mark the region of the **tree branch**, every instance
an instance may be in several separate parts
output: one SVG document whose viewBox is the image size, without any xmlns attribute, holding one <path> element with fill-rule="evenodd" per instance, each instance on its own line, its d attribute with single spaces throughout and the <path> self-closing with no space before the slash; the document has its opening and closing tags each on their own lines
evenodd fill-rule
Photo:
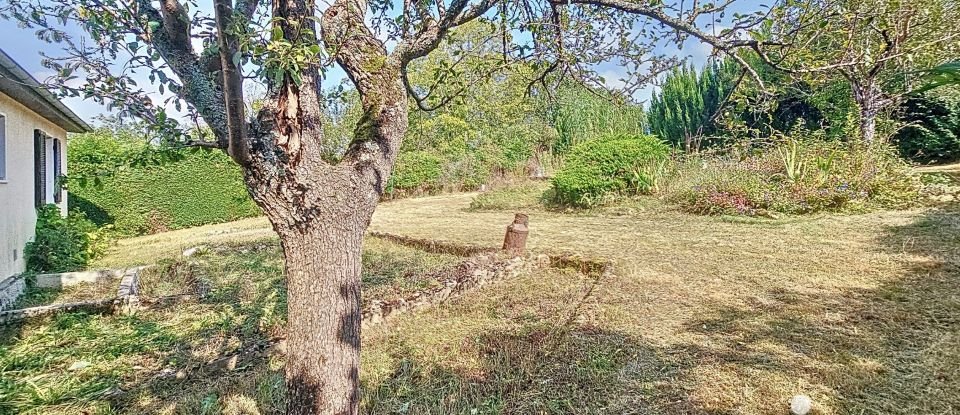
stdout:
<svg viewBox="0 0 960 415">
<path fill-rule="evenodd" d="M 246 123 L 245 123 L 242 79 L 238 66 L 233 57 L 237 50 L 236 40 L 231 35 L 229 29 L 233 16 L 233 10 L 230 4 L 230 0 L 214 0 L 215 18 L 217 29 L 217 38 L 222 69 L 224 105 L 226 114 L 228 141 L 227 152 L 240 166 L 246 166 L 251 162 L 246 134 Z"/>
<path fill-rule="evenodd" d="M 767 92 L 765 84 L 759 74 L 748 62 L 736 53 L 736 49 L 745 46 L 740 42 L 729 42 L 719 37 L 705 32 L 696 27 L 694 22 L 680 19 L 666 14 L 661 8 L 648 6 L 639 3 L 635 3 L 625 0 L 549 0 L 552 5 L 566 5 L 570 4 L 589 5 L 608 8 L 631 14 L 643 16 L 654 20 L 679 32 L 687 34 L 721 51 L 736 62 L 749 73 L 762 91 Z M 721 6 L 715 6 L 710 9 L 715 9 Z"/>
<path fill-rule="evenodd" d="M 185 39 L 182 35 L 183 30 L 178 28 L 186 12 L 182 7 L 173 7 L 165 8 L 165 13 L 171 14 L 166 19 L 152 5 L 150 0 L 136 0 L 138 16 L 147 27 L 143 36 L 153 45 L 182 83 L 183 88 L 181 93 L 185 100 L 194 106 L 223 147 L 227 146 L 228 133 L 223 95 L 217 86 L 214 77 L 202 64 L 192 49 L 188 33 Z M 169 33 L 164 22 L 169 20 L 174 23 Z M 152 22 L 159 23 L 160 27 L 156 29 L 149 28 Z"/>
</svg>

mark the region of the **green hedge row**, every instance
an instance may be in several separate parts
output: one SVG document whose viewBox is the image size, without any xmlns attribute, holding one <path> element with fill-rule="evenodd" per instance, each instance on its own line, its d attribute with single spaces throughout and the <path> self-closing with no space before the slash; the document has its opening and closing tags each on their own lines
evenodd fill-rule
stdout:
<svg viewBox="0 0 960 415">
<path fill-rule="evenodd" d="M 100 185 L 69 183 L 69 202 L 71 210 L 76 209 L 85 213 L 87 217 L 99 225 L 113 224 L 116 230 L 123 234 L 143 234 L 233 220 L 259 215 L 261 211 L 250 198 L 243 183 L 240 169 L 224 154 L 217 152 L 188 152 L 180 160 L 151 165 L 124 168 L 106 177 L 100 178 Z"/>
</svg>

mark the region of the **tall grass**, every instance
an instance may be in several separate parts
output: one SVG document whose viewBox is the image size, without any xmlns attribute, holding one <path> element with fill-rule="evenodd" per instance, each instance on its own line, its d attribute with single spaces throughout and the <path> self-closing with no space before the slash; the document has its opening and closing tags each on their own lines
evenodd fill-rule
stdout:
<svg viewBox="0 0 960 415">
<path fill-rule="evenodd" d="M 580 86 L 565 86 L 558 89 L 556 100 L 550 108 L 549 117 L 557 131 L 558 136 L 552 148 L 554 156 L 563 156 L 576 144 L 603 136 L 636 136 L 644 134 L 647 129 L 647 118 L 642 106 L 625 103 L 617 103 L 616 97 L 607 97 L 596 91 L 592 91 Z"/>
</svg>

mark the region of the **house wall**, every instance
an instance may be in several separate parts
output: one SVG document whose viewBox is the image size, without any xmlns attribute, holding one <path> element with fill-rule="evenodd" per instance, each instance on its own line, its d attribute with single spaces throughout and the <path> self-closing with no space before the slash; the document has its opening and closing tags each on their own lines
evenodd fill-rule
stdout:
<svg viewBox="0 0 960 415">
<path fill-rule="evenodd" d="M 9 276 L 23 272 L 25 268 L 23 250 L 27 242 L 33 239 L 35 229 L 36 213 L 34 205 L 34 129 L 40 129 L 51 137 L 60 139 L 63 153 L 61 158 L 62 170 L 66 175 L 66 131 L 38 115 L 4 94 L 0 93 L 0 115 L 5 116 L 6 158 L 6 179 L 0 182 L 0 281 Z M 52 176 L 52 139 L 46 142 L 48 166 L 47 201 L 53 203 L 52 189 L 55 180 Z M 64 193 L 59 206 L 63 214 L 67 211 L 66 194 Z"/>
</svg>

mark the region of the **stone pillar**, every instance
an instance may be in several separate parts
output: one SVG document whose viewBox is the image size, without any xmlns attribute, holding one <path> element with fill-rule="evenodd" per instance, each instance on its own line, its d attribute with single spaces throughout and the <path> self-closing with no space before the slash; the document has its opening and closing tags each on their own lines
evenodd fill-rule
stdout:
<svg viewBox="0 0 960 415">
<path fill-rule="evenodd" d="M 502 249 L 514 255 L 522 255 L 525 251 L 525 245 L 529 231 L 528 226 L 528 215 L 521 213 L 516 213 L 513 223 L 508 226 L 506 232 Z"/>
</svg>

